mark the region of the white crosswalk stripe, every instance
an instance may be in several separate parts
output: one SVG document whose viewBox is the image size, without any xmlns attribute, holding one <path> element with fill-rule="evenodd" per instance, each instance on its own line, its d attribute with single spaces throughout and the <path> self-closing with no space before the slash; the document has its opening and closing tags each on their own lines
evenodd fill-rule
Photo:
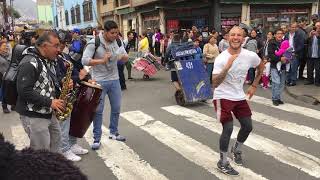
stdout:
<svg viewBox="0 0 320 180">
<path fill-rule="evenodd" d="M 13 141 L 16 147 L 16 149 L 20 150 L 24 148 L 29 146 L 30 145 L 30 141 L 22 125 L 19 125 L 11 127 L 12 137 L 13 137 Z"/>
<path fill-rule="evenodd" d="M 141 110 L 131 111 L 120 113 L 121 117 L 135 126 L 140 131 L 146 132 L 154 141 L 158 141 L 164 146 L 169 148 L 183 157 L 188 161 L 195 164 L 209 172 L 218 179 L 270 179 L 269 174 L 264 174 L 264 171 L 258 173 L 248 167 L 237 166 L 231 161 L 231 163 L 240 174 L 238 177 L 230 177 L 220 172 L 216 169 L 216 165 L 219 159 L 219 153 L 210 148 L 202 142 L 196 140 L 191 137 L 185 132 L 183 133 L 167 124 L 161 122 L 167 113 L 179 117 L 179 122 L 188 121 L 212 132 L 219 135 L 222 131 L 222 126 L 215 118 L 191 109 L 193 107 L 183 107 L 175 105 L 161 108 L 164 116 L 156 116 L 151 114 L 147 114 Z M 138 151 L 124 143 L 108 139 L 108 131 L 105 126 L 102 127 L 103 135 L 101 142 L 102 144 L 101 149 L 96 151 L 98 155 L 98 159 L 102 159 L 106 168 L 110 169 L 116 178 L 122 180 L 147 180 L 151 179 L 158 180 L 165 180 L 170 177 L 167 173 L 165 175 L 150 164 L 157 163 L 157 162 L 142 159 Z M 319 157 L 304 152 L 293 147 L 289 147 L 267 137 L 259 135 L 258 128 L 255 133 L 251 133 L 245 144 L 250 148 L 257 152 L 275 159 L 277 163 L 281 163 L 288 166 L 288 168 L 303 172 L 315 178 L 320 178 L 320 161 Z M 284 132 L 312 140 L 316 143 L 320 143 L 320 130 L 316 128 L 291 122 L 287 120 L 278 118 L 271 114 L 267 115 L 262 112 L 257 112 L 253 111 L 253 120 Z M 281 106 L 275 107 L 270 100 L 256 95 L 251 101 L 258 104 L 279 109 L 291 114 L 297 114 L 317 120 L 316 121 L 320 120 L 320 113 L 315 110 L 287 103 Z M 29 146 L 30 141 L 22 126 L 23 125 L 13 125 L 10 129 L 12 139 L 10 139 L 16 146 L 19 150 Z M 92 143 L 93 138 L 91 125 L 84 138 L 88 145 Z M 239 128 L 235 126 L 232 138 L 236 138 Z M 205 107 L 212 106 L 212 102 Z M 212 116 L 215 114 L 212 109 Z"/>
<path fill-rule="evenodd" d="M 98 152 L 99 157 L 103 159 L 106 166 L 110 168 L 116 177 L 120 180 L 148 180 L 152 179 L 159 180 L 168 180 L 165 176 L 161 174 L 155 169 L 150 166 L 150 164 L 141 159 L 132 149 L 125 144 L 121 142 L 110 140 L 109 139 L 106 134 L 109 132 L 103 125 L 102 128 L 103 135 L 101 141 L 101 148 L 95 152 Z M 85 135 L 85 138 L 88 143 L 91 143 L 93 139 L 92 130 L 92 125 Z"/>
<path fill-rule="evenodd" d="M 295 105 L 288 103 L 286 103 L 280 106 L 275 106 L 273 105 L 271 100 L 263 97 L 257 96 L 253 96 L 251 100 L 249 100 L 249 102 L 252 101 L 252 102 L 264 105 L 268 107 L 270 107 L 278 109 L 292 113 L 296 113 L 301 115 L 313 118 L 320 120 L 320 111 L 319 111 L 312 109 Z"/>
<path fill-rule="evenodd" d="M 197 141 L 189 137 L 159 121 L 155 121 L 151 116 L 147 115 L 140 111 L 133 111 L 124 113 L 120 115 L 130 122 L 148 133 L 159 141 L 178 152 L 187 159 L 203 167 L 211 173 L 220 179 L 229 179 L 230 177 L 219 172 L 215 169 L 213 167 L 218 161 L 219 154 L 208 147 Z M 243 167 L 239 167 L 238 169 L 241 175 L 239 178 L 233 178 L 236 179 L 267 179 L 253 172 L 249 169 Z"/>
<path fill-rule="evenodd" d="M 281 130 L 284 131 L 300 136 L 307 138 L 309 138 L 315 141 L 320 142 L 320 130 L 306 126 L 302 125 L 298 125 L 298 124 L 279 119 L 280 118 L 274 118 L 274 117 L 257 112 L 253 112 L 252 115 L 252 119 L 255 121 L 268 125 Z M 213 107 L 213 103 L 206 103 L 207 106 Z"/>
<path fill-rule="evenodd" d="M 254 133 L 251 133 L 249 137 L 246 141 L 245 144 L 249 146 L 249 147 L 273 157 L 281 162 L 292 166 L 307 173 L 312 176 L 320 178 L 320 159 L 311 155 L 307 155 L 307 154 L 291 147 L 287 147 L 279 143 L 266 138 L 261 136 Z M 196 124 L 197 124 L 215 133 L 221 134 L 222 130 L 222 125 L 214 118 L 208 116 L 186 108 L 177 105 L 175 106 L 170 106 L 161 108 L 168 112 L 178 116 L 182 116 L 186 118 L 183 119 Z M 235 133 L 232 134 L 232 138 L 236 138 L 236 134 L 238 133 L 239 129 L 238 127 L 234 127 Z"/>
</svg>

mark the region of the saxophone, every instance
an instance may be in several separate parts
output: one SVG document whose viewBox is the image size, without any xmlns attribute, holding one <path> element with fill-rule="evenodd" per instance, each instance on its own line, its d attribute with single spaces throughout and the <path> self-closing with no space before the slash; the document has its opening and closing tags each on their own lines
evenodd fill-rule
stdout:
<svg viewBox="0 0 320 180">
<path fill-rule="evenodd" d="M 75 90 L 72 89 L 74 88 L 69 88 L 69 85 L 72 79 L 71 78 L 72 73 L 73 69 L 73 65 L 72 62 L 69 61 L 64 58 L 60 55 L 58 55 L 60 58 L 64 60 L 67 64 L 67 70 L 66 75 L 63 79 L 63 85 L 62 83 L 61 93 L 59 97 L 59 99 L 64 101 L 65 105 L 65 110 L 62 112 L 60 112 L 56 111 L 56 116 L 59 121 L 64 121 L 71 113 L 73 108 L 73 104 L 75 100 L 75 94 L 76 94 Z"/>
</svg>

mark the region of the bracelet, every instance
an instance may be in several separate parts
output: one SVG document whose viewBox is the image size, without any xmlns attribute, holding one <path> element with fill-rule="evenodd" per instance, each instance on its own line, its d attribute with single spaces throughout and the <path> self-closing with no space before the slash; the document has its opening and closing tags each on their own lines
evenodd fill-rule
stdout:
<svg viewBox="0 0 320 180">
<path fill-rule="evenodd" d="M 252 84 L 251 86 L 255 88 L 257 88 L 257 86 Z"/>
</svg>

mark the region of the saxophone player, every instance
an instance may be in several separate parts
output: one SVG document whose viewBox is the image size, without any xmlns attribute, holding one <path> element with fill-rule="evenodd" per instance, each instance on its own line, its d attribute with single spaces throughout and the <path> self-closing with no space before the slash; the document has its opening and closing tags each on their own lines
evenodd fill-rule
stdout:
<svg viewBox="0 0 320 180">
<path fill-rule="evenodd" d="M 57 35 L 53 32 L 49 31 L 40 35 L 36 42 L 35 47 L 29 47 L 23 52 L 24 57 L 21 61 L 17 77 L 17 90 L 18 96 L 16 110 L 20 115 L 20 119 L 24 128 L 30 139 L 30 147 L 34 149 L 46 149 L 52 152 L 59 152 L 59 147 L 61 140 L 61 133 L 59 124 L 56 118 L 53 118 L 52 114 L 53 110 L 60 111 L 60 112 L 64 110 L 63 100 L 55 98 L 56 96 L 56 82 L 55 71 L 53 63 L 58 54 L 59 46 L 59 40 Z"/>
<path fill-rule="evenodd" d="M 86 77 L 87 73 L 83 68 L 81 69 L 77 68 L 77 65 L 71 64 L 72 65 L 68 64 L 73 62 L 72 61 L 71 57 L 67 54 L 63 52 L 63 51 L 66 46 L 66 42 L 63 34 L 59 34 L 60 44 L 60 48 L 56 63 L 56 68 L 57 76 L 59 80 L 62 85 L 65 84 L 66 79 L 70 70 L 70 66 L 72 66 L 72 73 L 71 78 L 68 85 L 71 90 L 73 89 L 75 84 L 76 84 L 82 80 Z M 71 113 L 63 120 L 65 121 L 60 121 L 61 133 L 61 145 L 60 149 L 65 158 L 70 160 L 73 161 L 80 161 L 81 157 L 77 155 L 87 154 L 88 150 L 83 148 L 77 144 L 77 138 L 70 135 L 69 136 L 70 123 Z"/>
</svg>

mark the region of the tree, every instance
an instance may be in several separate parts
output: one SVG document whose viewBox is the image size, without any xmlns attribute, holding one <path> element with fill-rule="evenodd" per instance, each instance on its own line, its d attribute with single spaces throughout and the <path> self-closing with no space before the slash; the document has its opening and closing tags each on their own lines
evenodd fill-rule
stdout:
<svg viewBox="0 0 320 180">
<path fill-rule="evenodd" d="M 13 18 L 17 19 L 21 17 L 20 13 L 15 9 L 10 7 L 8 7 L 8 12 L 12 17 L 13 15 Z"/>
</svg>

